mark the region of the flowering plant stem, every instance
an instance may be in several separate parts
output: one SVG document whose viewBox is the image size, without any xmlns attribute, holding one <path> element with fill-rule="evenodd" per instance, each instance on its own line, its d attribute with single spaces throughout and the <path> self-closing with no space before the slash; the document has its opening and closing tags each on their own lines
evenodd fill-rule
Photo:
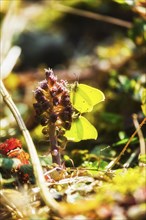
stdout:
<svg viewBox="0 0 146 220">
<path fill-rule="evenodd" d="M 56 127 L 52 122 L 50 125 L 50 129 L 49 133 L 50 143 L 51 151 L 52 159 L 53 163 L 55 163 L 59 165 L 59 166 L 61 165 L 61 161 L 59 149 L 56 135 Z"/>
<path fill-rule="evenodd" d="M 72 105 L 70 99 L 70 95 L 69 91 L 67 87 L 67 82 L 64 80 L 58 80 L 51 69 L 45 69 L 45 79 L 39 83 L 38 87 L 34 90 L 34 95 L 36 102 L 32 104 L 34 108 L 36 113 L 36 118 L 40 123 L 43 127 L 42 132 L 48 138 L 50 143 L 50 147 L 49 152 L 51 151 L 52 158 L 52 162 L 57 164 L 59 167 L 61 164 L 60 152 L 58 144 L 59 137 L 63 136 L 63 131 L 71 129 L 72 117 L 73 110 Z"/>
<path fill-rule="evenodd" d="M 2 96 L 4 101 L 7 105 L 11 111 L 16 120 L 17 123 L 19 127 L 22 132 L 24 137 L 27 144 L 27 145 L 31 160 L 34 171 L 35 179 L 36 177 L 36 182 L 38 186 L 40 189 L 40 193 L 43 199 L 46 204 L 47 205 L 55 211 L 59 213 L 63 207 L 57 202 L 54 199 L 51 194 L 50 194 L 46 185 L 46 182 L 44 177 L 43 172 L 38 156 L 33 142 L 28 130 L 27 129 L 23 120 L 16 106 L 8 92 L 5 87 L 2 80 L 0 80 L 0 92 Z M 55 138 L 54 140 L 54 144 L 56 147 L 55 142 Z M 53 131 L 52 133 L 52 140 L 53 138 Z M 54 160 L 56 160 L 55 157 Z M 57 159 L 59 158 L 58 156 Z"/>
</svg>

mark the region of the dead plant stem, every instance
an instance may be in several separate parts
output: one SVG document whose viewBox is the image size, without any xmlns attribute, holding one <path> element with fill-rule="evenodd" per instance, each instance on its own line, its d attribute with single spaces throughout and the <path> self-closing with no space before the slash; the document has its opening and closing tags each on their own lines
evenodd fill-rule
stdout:
<svg viewBox="0 0 146 220">
<path fill-rule="evenodd" d="M 137 128 L 138 130 L 137 133 L 139 138 L 140 148 L 140 154 L 142 155 L 146 154 L 146 146 L 143 134 L 141 129 L 138 129 L 138 126 L 139 128 L 139 123 L 137 119 L 137 115 L 135 114 L 133 114 L 133 122 L 135 126 L 136 130 Z"/>
<path fill-rule="evenodd" d="M 56 5 L 52 7 L 54 8 L 52 9 L 60 11 L 67 13 L 74 14 L 79 16 L 86 17 L 91 19 L 98 20 L 108 23 L 109 23 L 120 26 L 127 28 L 131 28 L 132 27 L 132 23 L 127 21 L 122 20 L 117 18 L 114 18 L 110 16 L 102 15 L 97 13 L 89 12 L 91 11 L 86 11 L 84 10 L 71 7 L 60 4 L 56 3 L 58 4 L 54 4 Z"/>
</svg>

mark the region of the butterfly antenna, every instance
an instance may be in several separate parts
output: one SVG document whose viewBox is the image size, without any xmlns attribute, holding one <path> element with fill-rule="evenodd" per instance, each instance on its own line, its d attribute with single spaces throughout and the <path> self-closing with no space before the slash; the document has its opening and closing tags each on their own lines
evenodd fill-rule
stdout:
<svg viewBox="0 0 146 220">
<path fill-rule="evenodd" d="M 74 75 L 76 79 L 73 86 L 73 92 L 74 90 L 73 97 L 73 105 L 75 102 L 75 92 L 76 92 L 79 81 L 79 74 L 73 73 L 73 75 Z"/>
<path fill-rule="evenodd" d="M 79 72 L 77 75 L 77 73 L 73 73 L 73 74 L 75 77 L 75 83 L 79 83 L 79 74 L 80 76 Z"/>
</svg>

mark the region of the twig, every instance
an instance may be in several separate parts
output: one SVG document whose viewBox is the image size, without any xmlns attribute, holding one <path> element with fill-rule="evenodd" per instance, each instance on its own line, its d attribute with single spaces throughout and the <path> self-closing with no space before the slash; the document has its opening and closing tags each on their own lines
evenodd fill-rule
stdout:
<svg viewBox="0 0 146 220">
<path fill-rule="evenodd" d="M 140 154 L 142 155 L 146 154 L 146 146 L 143 134 L 140 128 L 137 133 L 139 138 L 140 148 Z M 139 123 L 137 119 L 137 115 L 135 114 L 133 114 L 133 122 L 135 126 L 136 129 L 138 129 L 139 125 Z"/>
<path fill-rule="evenodd" d="M 145 155 L 146 153 L 146 145 L 143 134 L 141 129 L 139 129 L 137 135 L 138 133 L 140 148 L 140 152 L 139 156 Z M 139 123 L 137 119 L 137 115 L 135 114 L 133 114 L 133 122 L 135 126 L 136 130 L 139 126 Z M 141 161 L 139 162 L 139 166 L 146 166 L 146 164 Z"/>
<path fill-rule="evenodd" d="M 135 131 L 131 136 L 127 143 L 117 158 L 116 158 L 111 162 L 110 162 L 106 168 L 108 170 L 112 169 L 117 163 L 120 159 L 122 155 L 123 155 L 130 143 L 134 137 L 145 123 L 146 122 L 146 118 L 143 119 L 143 120 L 137 129 L 136 131 L 135 129 Z"/>
<path fill-rule="evenodd" d="M 24 218 L 23 214 L 18 210 L 14 203 L 11 202 L 10 199 L 7 198 L 4 193 L 6 191 L 1 190 L 0 193 L 2 201 L 3 199 L 6 204 L 5 206 L 6 206 L 8 210 L 15 213 L 15 215 L 18 215 L 16 216 L 22 218 L 20 219 Z"/>
<path fill-rule="evenodd" d="M 128 161 L 127 159 L 126 163 L 124 163 L 123 167 L 126 168 L 128 168 L 134 159 L 139 153 L 139 148 L 137 149 L 132 153 L 131 154 L 129 159 L 128 157 Z"/>
<path fill-rule="evenodd" d="M 98 20 L 108 23 L 109 23 L 120 26 L 127 28 L 131 28 L 132 27 L 132 23 L 130 22 L 125 21 L 117 18 L 114 18 L 109 16 L 103 15 L 96 13 L 91 12 L 80 9 L 75 8 L 67 6 L 60 4 L 56 3 L 58 4 L 53 5 L 53 9 L 56 10 L 61 11 L 67 13 L 74 14 L 79 16 L 86 17 L 91 19 Z"/>
</svg>

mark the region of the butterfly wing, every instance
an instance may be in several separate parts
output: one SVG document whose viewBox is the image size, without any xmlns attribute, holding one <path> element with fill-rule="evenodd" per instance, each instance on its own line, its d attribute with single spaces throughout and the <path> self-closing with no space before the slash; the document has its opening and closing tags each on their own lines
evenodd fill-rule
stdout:
<svg viewBox="0 0 146 220">
<path fill-rule="evenodd" d="M 93 125 L 84 117 L 83 116 L 79 116 L 77 119 L 73 120 L 72 124 L 71 129 L 66 131 L 65 135 L 67 139 L 71 141 L 78 142 L 82 140 L 92 139 L 96 139 L 98 135 L 97 132 L 97 131 Z"/>
<path fill-rule="evenodd" d="M 76 88 L 71 91 L 70 95 L 71 101 L 75 109 L 76 109 L 81 113 L 88 112 L 92 111 L 93 107 L 97 104 L 102 101 L 104 101 L 105 97 L 103 93 L 99 90 L 95 88 L 82 84 L 77 84 Z"/>
</svg>

